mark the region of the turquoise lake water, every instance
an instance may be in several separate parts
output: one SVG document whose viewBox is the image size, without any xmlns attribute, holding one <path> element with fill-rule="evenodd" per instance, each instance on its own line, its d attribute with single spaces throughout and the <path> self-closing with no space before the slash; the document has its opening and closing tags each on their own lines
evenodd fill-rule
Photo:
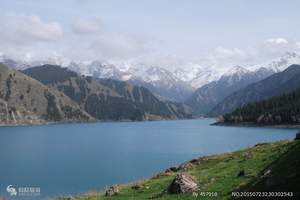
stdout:
<svg viewBox="0 0 300 200">
<path fill-rule="evenodd" d="M 251 146 L 259 142 L 275 141 L 285 139 L 291 140 L 295 137 L 297 130 L 293 129 L 285 129 L 242 127 L 230 127 L 210 126 L 214 119 L 201 119 L 197 120 L 166 121 L 146 122 L 109 122 L 82 124 L 63 124 L 36 126 L 0 127 L 0 196 L 9 196 L 6 188 L 9 184 L 16 188 L 21 187 L 39 187 L 41 194 L 35 199 L 42 199 L 59 195 L 80 194 L 89 191 L 99 190 L 111 185 L 125 183 L 149 177 L 169 167 L 199 156 L 232 151 Z M 20 197 L 16 196 L 11 199 L 34 199 L 31 197 Z"/>
</svg>

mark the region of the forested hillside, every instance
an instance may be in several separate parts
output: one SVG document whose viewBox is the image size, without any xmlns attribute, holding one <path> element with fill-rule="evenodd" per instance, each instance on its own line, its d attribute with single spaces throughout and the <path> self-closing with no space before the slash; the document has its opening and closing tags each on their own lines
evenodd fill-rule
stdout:
<svg viewBox="0 0 300 200">
<path fill-rule="evenodd" d="M 233 123 L 247 122 L 261 124 L 300 124 L 300 88 L 293 92 L 276 97 L 254 103 L 249 104 L 243 107 L 236 109 L 233 113 L 225 114 L 220 120 L 224 122 Z"/>
<path fill-rule="evenodd" d="M 253 83 L 248 86 L 237 91 L 227 97 L 220 103 L 215 107 L 214 107 L 210 113 L 211 116 L 216 116 L 231 112 L 238 108 L 246 105 L 250 103 L 259 102 L 257 101 L 265 100 L 269 98 L 279 96 L 293 91 L 300 87 L 300 65 L 292 65 L 283 71 L 272 75 L 258 82 Z"/>
</svg>

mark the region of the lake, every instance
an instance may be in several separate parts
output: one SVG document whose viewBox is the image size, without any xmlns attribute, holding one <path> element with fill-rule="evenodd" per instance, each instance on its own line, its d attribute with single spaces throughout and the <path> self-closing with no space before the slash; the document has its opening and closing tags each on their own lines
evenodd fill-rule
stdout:
<svg viewBox="0 0 300 200">
<path fill-rule="evenodd" d="M 60 195 L 79 194 L 89 191 L 99 190 L 116 183 L 125 183 L 149 177 L 169 167 L 199 156 L 232 151 L 251 146 L 259 142 L 267 142 L 294 138 L 297 130 L 293 129 L 260 128 L 250 127 L 230 127 L 210 126 L 214 119 L 201 119 L 197 120 L 166 121 L 144 122 L 110 122 L 79 124 L 63 124 L 34 126 L 0 127 L 0 196 L 7 196 L 6 187 L 11 184 L 14 188 L 23 187 L 39 187 L 41 194 L 36 199 Z M 22 199 L 34 199 L 31 197 L 25 197 Z"/>
</svg>

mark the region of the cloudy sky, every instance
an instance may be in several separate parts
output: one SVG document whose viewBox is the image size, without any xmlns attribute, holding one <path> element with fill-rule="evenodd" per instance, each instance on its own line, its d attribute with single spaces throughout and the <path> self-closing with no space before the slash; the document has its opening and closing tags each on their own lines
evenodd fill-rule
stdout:
<svg viewBox="0 0 300 200">
<path fill-rule="evenodd" d="M 0 0 L 0 52 L 11 57 L 30 60 L 47 58 L 53 56 L 63 56 L 76 61 L 82 61 L 98 59 L 118 62 L 136 60 L 147 63 L 170 66 L 185 62 L 194 62 L 217 66 L 246 65 L 259 63 L 279 56 L 285 52 L 300 50 L 300 1 L 293 0 L 184 0 L 76 0 Z"/>
</svg>

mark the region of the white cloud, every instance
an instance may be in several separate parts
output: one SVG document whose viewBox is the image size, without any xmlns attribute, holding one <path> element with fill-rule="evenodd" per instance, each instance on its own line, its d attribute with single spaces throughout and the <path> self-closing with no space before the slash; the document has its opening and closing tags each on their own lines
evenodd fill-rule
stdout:
<svg viewBox="0 0 300 200">
<path fill-rule="evenodd" d="M 289 52 L 300 51 L 300 42 L 297 42 L 283 38 L 279 37 L 277 38 L 271 38 L 267 39 L 260 44 L 241 49 L 242 48 L 228 48 L 221 46 L 219 46 L 204 56 L 204 59 L 202 59 L 202 63 L 207 66 L 214 66 L 220 68 L 226 68 L 231 67 L 234 65 L 243 65 L 241 66 L 257 64 L 268 61 L 283 55 L 284 53 Z"/>
<path fill-rule="evenodd" d="M 92 41 L 89 47 L 89 50 L 93 51 L 93 52 L 96 56 L 101 58 L 104 59 L 129 59 L 144 54 L 149 51 L 149 47 L 147 43 L 147 39 L 139 37 L 137 37 L 127 34 L 123 33 L 119 33 L 105 32 L 106 33 L 101 33 L 96 39 Z"/>
<path fill-rule="evenodd" d="M 297 42 L 295 41 L 289 40 L 285 38 L 279 37 L 277 38 L 272 38 L 265 40 L 265 41 L 262 45 L 257 48 L 259 52 L 259 56 L 261 56 L 267 58 L 271 57 L 272 58 L 280 56 L 285 53 L 295 51 L 297 48 Z"/>
<path fill-rule="evenodd" d="M 270 44 L 280 45 L 284 45 L 288 44 L 288 40 L 284 38 L 269 38 L 271 39 L 267 39 L 265 42 L 265 43 Z"/>
<path fill-rule="evenodd" d="M 107 60 L 116 59 L 114 60 L 129 59 L 144 54 L 150 49 L 148 42 L 149 38 L 133 35 L 123 32 L 108 31 L 99 18 L 85 19 L 78 19 L 71 23 L 70 24 L 72 31 L 66 32 L 64 33 L 60 25 L 55 22 L 46 22 L 36 15 L 5 15 L 0 17 L 0 51 L 13 58 L 30 60 L 47 58 L 55 52 L 68 58 L 81 61 L 90 60 Z"/>
<path fill-rule="evenodd" d="M 77 34 L 93 34 L 100 33 L 101 30 L 103 25 L 101 19 L 97 18 L 93 18 L 95 19 L 78 19 L 73 22 L 72 26 L 72 30 Z"/>
<path fill-rule="evenodd" d="M 61 25 L 56 22 L 50 22 L 42 20 L 38 15 L 0 15 L 0 52 L 13 58 L 29 60 L 48 58 L 52 56 L 59 55 L 77 61 L 98 60 L 117 61 L 137 60 L 134 62 L 145 63 L 151 65 L 165 66 L 169 68 L 184 66 L 184 62 L 195 62 L 179 55 L 173 55 L 164 50 L 164 43 L 160 42 L 152 38 L 148 38 L 142 35 L 133 35 L 126 32 L 119 32 L 108 30 L 100 18 L 80 18 L 70 23 L 71 31 L 63 32 Z M 204 66 L 213 66 L 224 69 L 236 65 L 246 65 L 255 64 L 269 60 L 282 55 L 288 51 L 300 50 L 300 42 L 294 41 L 281 37 L 267 39 L 258 44 L 244 48 L 238 47 L 230 48 L 222 46 L 218 46 L 207 53 L 198 57 L 197 62 Z"/>
<path fill-rule="evenodd" d="M 55 22 L 47 22 L 43 20 L 37 15 L 10 15 L 4 14 L 0 16 L 0 51 L 6 55 L 14 59 L 29 60 L 39 59 L 42 57 L 47 57 L 52 52 L 62 48 L 62 44 L 64 40 L 64 33 L 59 23 Z"/>
<path fill-rule="evenodd" d="M 19 44 L 25 44 L 35 42 L 51 42 L 60 40 L 63 36 L 63 32 L 61 27 L 58 23 L 54 22 L 45 22 L 41 20 L 38 16 L 34 15 L 7 15 L 0 17 L 0 22 L 1 28 L 0 32 L 1 40 L 4 42 L 9 42 Z"/>
<path fill-rule="evenodd" d="M 234 48 L 230 49 L 222 47 L 223 46 L 219 46 L 213 50 L 215 51 L 213 52 L 216 57 L 223 58 L 230 58 L 241 57 L 245 56 L 245 52 L 242 50 L 238 48 Z"/>
<path fill-rule="evenodd" d="M 300 42 L 297 42 L 296 45 L 297 50 L 300 50 Z"/>
</svg>

